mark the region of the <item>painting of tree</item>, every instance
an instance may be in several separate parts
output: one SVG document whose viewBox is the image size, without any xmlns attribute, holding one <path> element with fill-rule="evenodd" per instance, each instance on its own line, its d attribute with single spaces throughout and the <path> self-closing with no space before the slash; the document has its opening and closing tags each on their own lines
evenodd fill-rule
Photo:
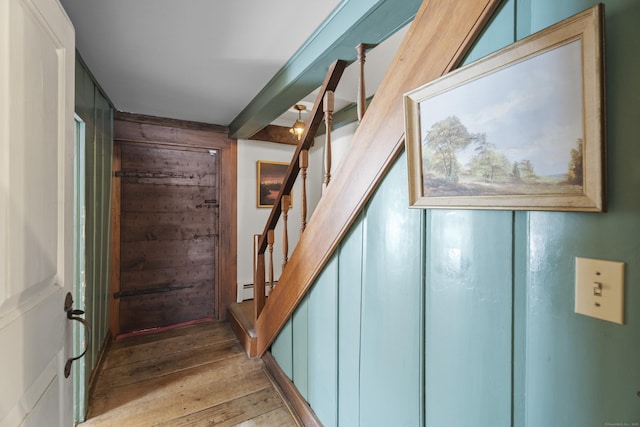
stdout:
<svg viewBox="0 0 640 427">
<path fill-rule="evenodd" d="M 424 145 L 433 152 L 432 161 L 433 166 L 447 181 L 457 181 L 457 175 L 459 168 L 459 164 L 455 153 L 465 148 L 472 142 L 474 138 L 456 116 L 451 116 L 443 120 L 434 124 L 427 134 L 424 140 Z"/>
<path fill-rule="evenodd" d="M 567 181 L 571 184 L 577 184 L 582 185 L 583 181 L 583 141 L 580 137 L 577 141 L 575 148 L 571 150 L 571 159 L 568 168 Z"/>
<path fill-rule="evenodd" d="M 594 7 L 454 70 L 403 95 L 405 118 L 405 142 L 409 180 L 409 206 L 432 208 L 527 209 L 581 211 L 606 211 L 605 183 L 606 163 L 604 117 L 605 105 L 602 6 Z"/>
<path fill-rule="evenodd" d="M 579 73 L 581 44 L 576 41 L 503 69 L 440 94 L 436 97 L 420 103 L 421 122 L 424 126 L 422 140 L 424 194 L 440 196 L 486 194 L 495 195 L 544 194 L 569 194 L 582 192 L 582 142 L 583 116 L 580 102 L 566 103 L 567 99 L 582 99 L 581 80 L 573 77 Z M 557 67 L 558 62 L 565 65 L 567 73 L 548 73 L 547 69 L 553 64 Z"/>
</svg>

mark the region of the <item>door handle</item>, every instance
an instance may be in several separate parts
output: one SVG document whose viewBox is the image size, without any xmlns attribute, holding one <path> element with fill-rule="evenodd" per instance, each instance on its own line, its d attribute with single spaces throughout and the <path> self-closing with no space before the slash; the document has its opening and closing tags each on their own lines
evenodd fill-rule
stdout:
<svg viewBox="0 0 640 427">
<path fill-rule="evenodd" d="M 91 329 L 88 321 L 78 316 L 84 314 L 83 310 L 73 309 L 73 300 L 72 295 L 69 291 L 65 298 L 64 311 L 66 312 L 68 320 L 74 320 L 80 322 L 84 326 L 86 341 L 84 351 L 78 356 L 70 358 L 66 361 L 64 372 L 65 378 L 69 378 L 71 371 L 71 366 L 74 361 L 79 359 L 85 355 L 91 343 Z"/>
</svg>

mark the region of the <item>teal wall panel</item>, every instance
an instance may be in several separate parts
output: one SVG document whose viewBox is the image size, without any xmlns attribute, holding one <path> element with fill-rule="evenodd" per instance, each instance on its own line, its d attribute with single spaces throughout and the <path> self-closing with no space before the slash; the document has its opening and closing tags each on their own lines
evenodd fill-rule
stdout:
<svg viewBox="0 0 640 427">
<path fill-rule="evenodd" d="M 290 318 L 285 325 L 272 345 L 271 352 L 281 368 L 290 380 L 293 380 L 293 350 L 292 319 Z"/>
<path fill-rule="evenodd" d="M 510 44 L 514 42 L 515 34 L 514 25 L 516 0 L 505 0 L 502 4 L 497 12 L 492 19 L 490 25 L 487 26 L 466 57 L 464 63 L 465 65 Z"/>
<path fill-rule="evenodd" d="M 507 426 L 511 424 L 512 272 L 512 212 L 431 211 L 427 219 L 426 302 L 425 306 L 426 366 L 426 425 L 452 425 Z M 464 410 L 459 405 L 465 401 Z"/>
<path fill-rule="evenodd" d="M 295 311 L 292 317 L 292 335 L 293 339 L 292 346 L 293 352 L 292 356 L 293 362 L 293 382 L 304 398 L 308 400 L 308 305 L 309 295 L 307 294 Z"/>
<path fill-rule="evenodd" d="M 337 287 L 338 283 L 338 257 L 334 255 L 320 275 L 309 293 L 308 312 L 308 402 L 326 427 L 332 427 L 337 426 L 338 354 L 338 313 Z"/>
<path fill-rule="evenodd" d="M 84 205 L 79 207 L 85 216 L 84 230 L 77 230 L 84 234 L 84 265 L 79 267 L 79 271 L 84 271 L 84 280 L 78 280 L 75 284 L 76 294 L 84 297 L 76 299 L 75 306 L 83 310 L 92 330 L 92 341 L 84 358 L 75 365 L 81 371 L 84 384 L 77 385 L 76 418 L 79 422 L 84 420 L 87 397 L 85 393 L 91 373 L 96 365 L 101 348 L 109 332 L 109 271 L 111 187 L 113 140 L 113 109 L 109 101 L 99 89 L 83 62 L 77 56 L 76 63 L 75 100 L 76 115 L 84 122 L 84 159 L 84 176 L 77 173 L 75 179 L 84 179 Z"/>
<path fill-rule="evenodd" d="M 359 427 L 360 395 L 360 343 L 361 321 L 362 281 L 363 216 L 361 216 L 352 227 L 339 250 L 338 328 L 338 425 L 344 426 Z"/>
<path fill-rule="evenodd" d="M 331 289 L 315 290 L 332 296 L 337 292 L 337 389 L 326 387 L 330 402 L 337 401 L 338 426 L 414 426 L 471 425 L 479 427 L 512 426 L 518 427 L 632 425 L 640 422 L 640 311 L 640 196 L 639 143 L 640 55 L 640 3 L 636 0 L 606 0 L 606 16 L 608 213 L 592 213 L 435 210 L 411 210 L 407 208 L 405 156 L 400 156 L 338 250 L 337 291 L 332 280 L 315 283 Z M 587 0 L 507 0 L 466 59 L 471 61 L 596 4 Z M 574 268 L 576 256 L 625 262 L 625 325 L 617 325 L 574 313 Z M 310 327 L 330 309 L 319 311 L 304 305 L 297 309 L 292 322 L 293 379 L 308 397 L 324 371 L 333 377 L 335 357 L 331 354 L 329 370 L 311 361 L 310 347 L 324 340 L 333 348 L 327 332 Z M 334 425 L 333 409 L 327 424 Z"/>
<path fill-rule="evenodd" d="M 640 421 L 640 367 L 638 356 L 640 352 L 640 316 L 637 309 L 640 298 L 638 267 L 640 263 L 638 239 L 640 232 L 640 200 L 637 195 L 640 178 L 637 165 L 640 149 L 636 141 L 639 132 L 637 100 L 640 92 L 637 70 L 640 63 L 638 56 L 629 54 L 640 50 L 640 4 L 635 0 L 605 2 L 606 32 L 609 212 L 605 214 L 557 213 L 534 212 L 530 214 L 528 240 L 528 264 L 530 273 L 526 298 L 526 425 L 602 425 L 619 423 L 631 425 Z M 626 265 L 626 325 L 618 325 L 573 313 L 574 295 L 575 256 L 623 261 Z M 537 30 L 593 5 L 592 1 L 567 1 L 559 3 L 548 0 L 534 2 L 531 11 L 532 30 Z"/>
<path fill-rule="evenodd" d="M 397 190 L 406 187 L 406 161 L 403 155 L 394 165 L 368 205 L 364 227 L 361 344 L 360 383 L 360 425 L 365 426 L 415 426 L 421 423 L 422 386 L 419 380 L 422 374 L 422 299 L 423 217 L 423 210 L 407 210 L 408 202 L 407 192 Z"/>
</svg>

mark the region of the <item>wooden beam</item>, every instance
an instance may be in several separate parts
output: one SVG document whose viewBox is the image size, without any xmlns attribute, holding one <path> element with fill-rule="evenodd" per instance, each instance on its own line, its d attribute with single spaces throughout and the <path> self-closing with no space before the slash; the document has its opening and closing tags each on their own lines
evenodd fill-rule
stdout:
<svg viewBox="0 0 640 427">
<path fill-rule="evenodd" d="M 354 47 L 360 43 L 379 44 L 411 21 L 420 5 L 421 0 L 344 0 L 332 14 L 249 104 L 231 123 L 229 127 L 231 137 L 247 139 L 266 126 L 300 100 L 319 87 L 323 80 L 325 71 L 331 63 L 340 58 L 350 63 L 356 59 L 357 53 Z"/>
<path fill-rule="evenodd" d="M 289 131 L 289 128 L 284 126 L 269 125 L 264 128 L 249 138 L 249 140 L 253 140 L 271 142 L 284 144 L 289 145 L 298 145 L 298 142 Z"/>
<path fill-rule="evenodd" d="M 115 111 L 114 116 L 114 120 L 142 124 L 146 124 L 169 127 L 193 130 L 199 130 L 219 133 L 222 134 L 228 134 L 228 127 L 220 125 L 211 124 L 191 121 L 175 119 L 139 114 Z"/>
<path fill-rule="evenodd" d="M 316 279 L 404 146 L 404 127 L 403 94 L 443 75 L 457 67 L 499 5 L 501 0 L 425 0 L 398 51 L 376 95 L 353 138 L 352 148 L 343 160 L 341 169 L 321 199 L 287 266 L 280 277 L 279 284 L 256 323 L 259 356 L 263 355 Z"/>
</svg>

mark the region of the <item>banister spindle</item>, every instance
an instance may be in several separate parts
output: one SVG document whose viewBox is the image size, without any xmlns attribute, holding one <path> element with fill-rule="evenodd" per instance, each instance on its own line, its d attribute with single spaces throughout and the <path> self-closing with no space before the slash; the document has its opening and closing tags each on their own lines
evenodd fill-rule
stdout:
<svg viewBox="0 0 640 427">
<path fill-rule="evenodd" d="M 307 222 L 307 204 L 306 183 L 308 163 L 308 156 L 309 154 L 308 150 L 301 150 L 299 160 L 299 165 L 301 173 L 302 184 L 301 209 L 301 232 L 304 232 Z"/>
<path fill-rule="evenodd" d="M 281 201 L 281 207 L 283 222 L 283 265 L 282 263 L 283 270 L 286 265 L 288 261 L 288 233 L 287 229 L 288 217 L 288 211 L 290 207 L 290 195 L 283 195 Z"/>
<path fill-rule="evenodd" d="M 334 91 L 327 91 L 324 96 L 323 109 L 325 117 L 326 141 L 324 155 L 324 172 L 323 191 L 329 185 L 331 178 L 331 154 L 332 150 L 331 147 L 331 131 L 332 115 L 334 108 Z"/>
<path fill-rule="evenodd" d="M 274 237 L 274 230 L 270 229 L 267 233 L 267 237 L 269 256 L 269 290 L 270 292 L 275 288 L 274 279 L 273 253 Z"/>
<path fill-rule="evenodd" d="M 365 74 L 365 69 L 366 53 L 367 45 L 363 43 L 356 45 L 356 49 L 358 54 L 359 68 L 359 81 L 357 99 L 357 108 L 358 122 L 360 122 L 365 114 L 366 106 Z"/>
<path fill-rule="evenodd" d="M 261 235 L 256 234 L 254 237 L 254 281 L 254 319 L 257 320 L 263 310 L 265 303 L 265 272 L 264 253 L 260 253 L 260 245 L 259 243 Z"/>
</svg>

